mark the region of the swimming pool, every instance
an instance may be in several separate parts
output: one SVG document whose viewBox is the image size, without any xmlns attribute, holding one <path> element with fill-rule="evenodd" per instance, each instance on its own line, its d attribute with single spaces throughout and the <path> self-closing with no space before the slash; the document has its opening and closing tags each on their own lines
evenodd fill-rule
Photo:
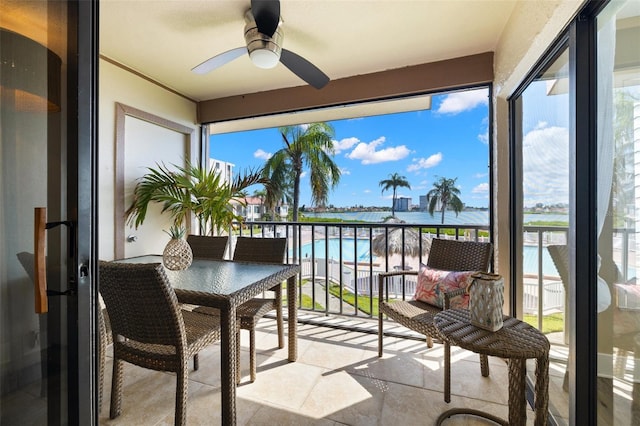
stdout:
<svg viewBox="0 0 640 426">
<path fill-rule="evenodd" d="M 538 250 L 536 246 L 525 246 L 523 252 L 523 269 L 525 274 L 538 274 Z M 357 262 L 368 262 L 370 248 L 369 239 L 357 239 Z M 354 238 L 342 238 L 342 261 L 354 261 Z M 543 248 L 543 271 L 544 275 L 555 276 L 559 275 L 547 250 Z M 329 238 L 329 259 L 339 260 L 340 250 L 340 245 L 339 238 Z M 325 239 L 319 239 L 314 242 L 315 258 L 325 258 Z M 301 248 L 301 258 L 312 257 L 312 243 L 306 243 Z M 292 256 L 292 250 L 288 255 Z M 376 257 L 374 254 L 373 258 L 375 261 Z"/>
<path fill-rule="evenodd" d="M 368 262 L 370 257 L 370 244 L 369 239 L 342 238 L 342 261 L 354 261 L 354 251 L 357 246 L 357 262 Z M 328 243 L 329 259 L 340 260 L 340 238 L 330 238 Z M 326 248 L 324 239 L 314 240 L 314 253 L 316 258 L 325 258 Z M 301 248 L 301 258 L 312 257 L 312 243 L 306 243 Z M 290 255 L 294 254 L 290 251 Z"/>
</svg>

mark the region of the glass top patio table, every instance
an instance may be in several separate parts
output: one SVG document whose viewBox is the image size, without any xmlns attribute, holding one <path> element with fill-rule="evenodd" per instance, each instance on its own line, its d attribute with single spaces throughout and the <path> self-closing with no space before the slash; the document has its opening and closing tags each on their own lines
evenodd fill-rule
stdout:
<svg viewBox="0 0 640 426">
<path fill-rule="evenodd" d="M 296 277 L 300 270 L 299 265 L 257 263 L 216 260 L 194 259 L 191 265 L 186 270 L 174 271 L 165 268 L 168 279 L 175 291 L 179 302 L 212 307 L 220 309 L 221 321 L 221 368 L 222 424 L 236 425 L 236 344 L 236 309 L 239 305 L 287 280 L 288 336 L 288 358 L 292 363 L 297 357 L 297 292 Z M 162 255 L 148 255 L 118 260 L 116 262 L 137 263 L 162 263 Z"/>
<path fill-rule="evenodd" d="M 186 270 L 173 271 L 165 268 L 168 278 L 180 301 L 184 303 L 205 304 L 217 307 L 224 299 L 233 302 L 236 306 L 243 303 L 261 292 L 269 289 L 287 279 L 291 274 L 299 272 L 299 265 L 293 265 L 238 262 L 222 260 L 216 260 L 194 259 L 191 265 Z M 117 262 L 136 263 L 162 263 L 162 255 L 147 255 L 120 260 Z M 194 303 L 194 299 L 205 299 Z M 255 287 L 261 287 L 256 291 Z M 254 293 L 249 295 L 243 293 Z"/>
</svg>

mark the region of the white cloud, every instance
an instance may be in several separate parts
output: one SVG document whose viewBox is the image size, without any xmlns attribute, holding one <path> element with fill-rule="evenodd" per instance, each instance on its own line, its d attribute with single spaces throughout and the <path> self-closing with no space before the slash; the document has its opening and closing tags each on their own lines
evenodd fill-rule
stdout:
<svg viewBox="0 0 640 426">
<path fill-rule="evenodd" d="M 271 153 L 265 152 L 265 151 L 261 149 L 257 149 L 253 154 L 255 158 L 264 159 L 262 160 L 267 160 L 271 158 L 273 154 Z"/>
<path fill-rule="evenodd" d="M 442 160 L 442 152 L 437 153 L 432 155 L 427 158 L 414 159 L 412 164 L 407 167 L 407 172 L 413 172 L 417 171 L 421 169 L 426 169 L 437 166 Z"/>
<path fill-rule="evenodd" d="M 307 173 L 308 172 L 304 171 L 302 173 L 301 171 L 300 177 L 301 179 L 306 177 Z"/>
<path fill-rule="evenodd" d="M 569 155 L 568 144 L 569 136 L 568 129 L 561 127 L 547 127 L 548 123 L 540 122 L 535 128 L 526 134 L 523 139 L 522 157 L 523 167 L 523 193 L 525 206 L 532 206 L 538 203 L 548 204 L 567 203 L 569 199 Z"/>
<path fill-rule="evenodd" d="M 367 194 L 371 193 L 371 190 L 367 189 L 366 188 L 363 192 Z"/>
<path fill-rule="evenodd" d="M 381 137 L 369 143 L 360 142 L 356 146 L 346 157 L 355 160 L 361 160 L 361 164 L 365 165 L 374 164 L 391 161 L 396 161 L 407 157 L 411 151 L 404 145 L 377 150 L 377 148 L 385 142 L 385 137 Z"/>
<path fill-rule="evenodd" d="M 488 132 L 487 130 L 485 133 L 477 134 L 479 135 L 477 137 L 479 141 L 486 145 L 488 145 L 489 141 L 489 137 Z"/>
<path fill-rule="evenodd" d="M 473 188 L 471 192 L 475 194 L 479 194 L 488 193 L 489 191 L 489 184 L 487 183 L 482 183 Z"/>
<path fill-rule="evenodd" d="M 471 91 L 457 92 L 446 96 L 440 105 L 436 112 L 443 114 L 457 114 L 464 111 L 470 110 L 480 105 L 488 105 L 488 93 L 487 89 L 480 89 Z"/>
<path fill-rule="evenodd" d="M 351 174 L 350 170 L 346 169 L 348 168 L 343 167 L 341 168 L 340 169 L 341 175 L 349 175 Z"/>
<path fill-rule="evenodd" d="M 488 173 L 477 173 L 472 177 L 477 178 L 484 178 L 488 176 Z"/>
<path fill-rule="evenodd" d="M 354 137 L 348 137 L 350 138 L 345 138 L 339 141 L 334 140 L 333 142 L 333 146 L 335 154 L 338 154 L 343 151 L 350 149 L 355 145 L 361 141 L 358 138 Z"/>
</svg>

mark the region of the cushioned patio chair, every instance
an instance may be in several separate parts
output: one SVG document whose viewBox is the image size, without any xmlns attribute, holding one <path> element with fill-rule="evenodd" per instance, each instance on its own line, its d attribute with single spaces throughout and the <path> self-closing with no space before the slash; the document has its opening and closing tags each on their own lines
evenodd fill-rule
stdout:
<svg viewBox="0 0 640 426">
<path fill-rule="evenodd" d="M 186 425 L 186 408 L 188 389 L 188 360 L 199 351 L 220 339 L 220 326 L 218 317 L 182 310 L 161 263 L 133 264 L 101 261 L 99 265 L 100 291 L 105 303 L 111 329 L 113 345 L 113 371 L 111 396 L 110 419 L 120 416 L 122 398 L 124 365 L 125 361 L 141 367 L 161 371 L 176 372 L 176 392 L 175 425 Z"/>
<path fill-rule="evenodd" d="M 284 348 L 284 335 L 282 311 L 282 296 L 281 283 L 273 288 L 274 298 L 254 298 L 238 307 L 236 315 L 240 323 L 240 328 L 249 331 L 250 339 L 249 345 L 250 355 L 250 379 L 252 383 L 256 378 L 256 364 L 255 331 L 258 321 L 269 312 L 275 310 L 276 314 L 278 337 L 278 348 Z M 236 243 L 233 257 L 234 261 L 269 263 L 283 263 L 286 255 L 286 238 L 260 238 L 238 237 Z M 207 313 L 218 316 L 217 310 L 207 307 L 199 307 L 193 310 L 202 313 Z M 238 337 L 238 349 L 240 341 Z"/>
<path fill-rule="evenodd" d="M 444 293 L 444 302 L 443 307 L 418 300 L 409 300 L 413 295 L 405 294 L 403 289 L 404 300 L 389 298 L 387 280 L 391 277 L 402 277 L 411 276 L 418 277 L 421 271 L 411 270 L 402 270 L 379 274 L 379 322 L 378 341 L 379 357 L 383 356 L 383 319 L 383 315 L 410 329 L 426 336 L 426 343 L 430 349 L 433 345 L 433 339 L 441 339 L 433 321 L 436 314 L 449 307 L 452 298 L 463 295 L 467 289 L 463 288 Z M 440 239 L 433 238 L 426 266 L 434 270 L 447 271 L 477 271 L 488 272 L 493 252 L 493 245 L 489 243 Z M 488 360 L 486 355 L 480 355 L 482 375 L 486 377 L 489 373 Z M 445 395 L 449 394 L 449 389 L 445 389 Z"/>
</svg>

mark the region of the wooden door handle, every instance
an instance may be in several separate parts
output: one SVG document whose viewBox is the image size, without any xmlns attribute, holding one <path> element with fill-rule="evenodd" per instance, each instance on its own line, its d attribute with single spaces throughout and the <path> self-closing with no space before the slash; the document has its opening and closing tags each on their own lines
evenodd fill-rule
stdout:
<svg viewBox="0 0 640 426">
<path fill-rule="evenodd" d="M 37 206 L 34 210 L 34 251 L 35 255 L 34 270 L 34 290 L 35 312 L 39 314 L 48 312 L 48 301 L 46 291 L 47 287 L 46 278 L 46 259 L 45 254 L 46 242 L 45 238 L 46 224 L 46 208 Z"/>
</svg>

